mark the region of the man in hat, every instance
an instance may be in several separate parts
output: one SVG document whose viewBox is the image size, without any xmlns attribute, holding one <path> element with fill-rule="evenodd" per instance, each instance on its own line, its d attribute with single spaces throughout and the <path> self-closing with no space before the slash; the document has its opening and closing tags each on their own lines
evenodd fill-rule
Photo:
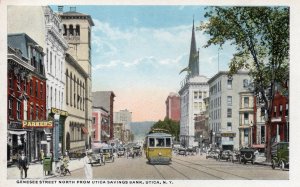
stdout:
<svg viewBox="0 0 300 187">
<path fill-rule="evenodd" d="M 23 170 L 25 173 L 25 178 L 27 178 L 27 171 L 29 167 L 28 166 L 28 161 L 26 156 L 25 155 L 24 150 L 23 152 L 22 150 L 21 155 L 19 158 L 18 163 L 20 172 L 20 176 L 22 180 L 23 178 Z"/>
</svg>

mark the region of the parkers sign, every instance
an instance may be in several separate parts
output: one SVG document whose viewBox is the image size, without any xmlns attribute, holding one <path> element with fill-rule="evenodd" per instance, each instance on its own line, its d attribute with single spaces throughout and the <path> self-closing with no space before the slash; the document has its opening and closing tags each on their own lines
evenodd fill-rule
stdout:
<svg viewBox="0 0 300 187">
<path fill-rule="evenodd" d="M 53 121 L 29 121 L 25 120 L 23 121 L 22 122 L 22 127 L 25 128 L 53 128 Z"/>
</svg>

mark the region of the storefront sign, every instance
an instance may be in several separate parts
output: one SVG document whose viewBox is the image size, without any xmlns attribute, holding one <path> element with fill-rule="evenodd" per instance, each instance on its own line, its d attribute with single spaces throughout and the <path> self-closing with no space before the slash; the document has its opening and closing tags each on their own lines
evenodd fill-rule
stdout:
<svg viewBox="0 0 300 187">
<path fill-rule="evenodd" d="M 236 133 L 221 133 L 221 136 L 224 137 L 235 137 L 236 135 Z"/>
<path fill-rule="evenodd" d="M 68 112 L 66 111 L 55 108 L 51 108 L 51 113 L 56 114 L 63 116 L 68 116 Z"/>
<path fill-rule="evenodd" d="M 22 121 L 22 127 L 25 128 L 53 128 L 53 121 L 24 121 L 26 120 Z"/>
</svg>

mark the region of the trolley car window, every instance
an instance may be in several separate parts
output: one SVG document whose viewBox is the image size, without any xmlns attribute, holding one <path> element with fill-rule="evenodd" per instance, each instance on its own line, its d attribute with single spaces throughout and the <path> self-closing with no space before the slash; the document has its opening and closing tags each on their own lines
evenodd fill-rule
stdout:
<svg viewBox="0 0 300 187">
<path fill-rule="evenodd" d="M 165 146 L 164 143 L 164 138 L 156 138 L 156 147 L 164 147 Z"/>
<path fill-rule="evenodd" d="M 171 147 L 171 139 L 170 138 L 166 138 L 166 147 Z"/>
<path fill-rule="evenodd" d="M 155 145 L 155 143 L 153 142 L 155 142 L 154 139 L 155 138 L 149 138 L 149 145 L 150 147 L 154 147 Z"/>
</svg>

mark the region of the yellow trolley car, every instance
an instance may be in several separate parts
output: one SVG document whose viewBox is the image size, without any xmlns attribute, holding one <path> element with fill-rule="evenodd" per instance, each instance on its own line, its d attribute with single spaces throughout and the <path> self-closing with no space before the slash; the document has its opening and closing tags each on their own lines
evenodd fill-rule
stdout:
<svg viewBox="0 0 300 187">
<path fill-rule="evenodd" d="M 154 129 L 146 136 L 145 141 L 145 151 L 146 157 L 148 160 L 150 164 L 168 164 L 171 162 L 172 156 L 172 137 L 170 134 L 166 133 L 161 129 Z"/>
</svg>

